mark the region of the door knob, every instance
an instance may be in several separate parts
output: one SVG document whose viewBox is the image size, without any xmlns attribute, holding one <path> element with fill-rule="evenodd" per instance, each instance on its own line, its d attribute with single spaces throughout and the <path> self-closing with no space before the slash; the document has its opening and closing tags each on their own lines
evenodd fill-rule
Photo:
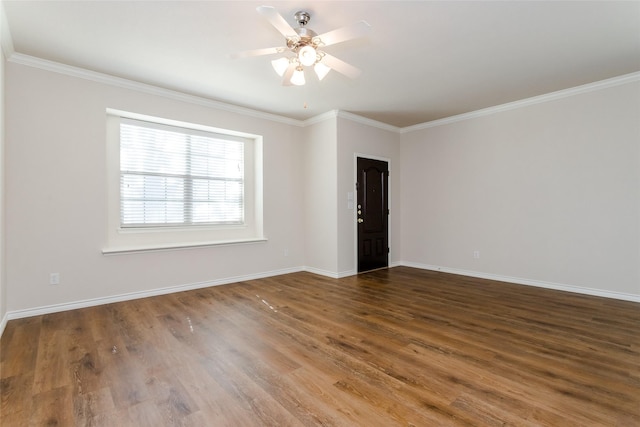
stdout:
<svg viewBox="0 0 640 427">
<path fill-rule="evenodd" d="M 358 220 L 358 223 L 362 223 L 364 220 L 362 218 L 358 218 L 357 222 Z"/>
</svg>

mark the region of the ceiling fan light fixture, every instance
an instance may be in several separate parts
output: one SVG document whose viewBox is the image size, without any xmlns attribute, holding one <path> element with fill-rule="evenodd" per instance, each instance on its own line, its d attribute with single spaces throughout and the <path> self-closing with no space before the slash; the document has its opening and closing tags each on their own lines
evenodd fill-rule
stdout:
<svg viewBox="0 0 640 427">
<path fill-rule="evenodd" d="M 300 86 L 304 85 L 305 83 L 304 71 L 303 71 L 302 67 L 297 67 L 293 74 L 291 78 L 291 84 L 295 85 Z"/>
<path fill-rule="evenodd" d="M 299 49 L 298 54 L 298 58 L 301 64 L 305 66 L 309 66 L 313 65 L 316 61 L 317 55 L 316 51 L 314 47 L 310 45 L 306 45 Z"/>
<path fill-rule="evenodd" d="M 273 67 L 277 74 L 281 77 L 283 76 L 290 63 L 288 58 L 284 57 L 271 61 L 271 63 Z"/>
<path fill-rule="evenodd" d="M 277 74 L 282 77 L 282 86 L 296 85 L 300 86 L 305 84 L 304 67 L 313 67 L 319 80 L 323 80 L 331 69 L 350 78 L 355 78 L 360 75 L 360 70 L 339 59 L 324 52 L 325 47 L 363 36 L 370 30 L 370 25 L 365 21 L 359 21 L 352 25 L 326 32 L 320 35 L 306 27 L 310 19 L 310 13 L 303 11 L 297 12 L 294 16 L 299 27 L 295 28 L 291 27 L 275 8 L 270 6 L 261 6 L 257 9 L 285 39 L 285 46 L 251 50 L 230 55 L 234 58 L 242 58 L 261 55 L 284 54 L 288 56 L 271 61 L 273 67 Z"/>
<path fill-rule="evenodd" d="M 314 67 L 314 70 L 317 76 L 320 81 L 331 71 L 331 68 L 320 62 L 317 62 Z"/>
</svg>

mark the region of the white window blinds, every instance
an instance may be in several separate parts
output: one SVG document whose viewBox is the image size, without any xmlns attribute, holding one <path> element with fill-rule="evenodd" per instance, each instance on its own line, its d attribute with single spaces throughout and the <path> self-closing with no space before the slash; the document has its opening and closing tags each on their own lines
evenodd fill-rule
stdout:
<svg viewBox="0 0 640 427">
<path fill-rule="evenodd" d="M 220 224 L 242 224 L 244 220 L 244 143 L 240 138 L 201 131 L 134 120 L 122 119 L 120 126 L 120 220 L 122 227 L 174 226 Z"/>
</svg>

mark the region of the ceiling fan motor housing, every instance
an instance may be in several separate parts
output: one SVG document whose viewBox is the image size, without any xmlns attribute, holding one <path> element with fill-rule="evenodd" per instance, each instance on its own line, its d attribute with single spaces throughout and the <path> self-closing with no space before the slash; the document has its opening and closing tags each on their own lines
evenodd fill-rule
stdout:
<svg viewBox="0 0 640 427">
<path fill-rule="evenodd" d="M 317 33 L 310 29 L 306 28 L 306 26 L 310 19 L 310 13 L 303 11 L 297 11 L 294 16 L 300 27 L 293 29 L 299 37 L 295 37 L 287 39 L 287 47 L 292 50 L 295 51 L 305 46 L 310 45 L 317 48 L 320 43 Z"/>
<path fill-rule="evenodd" d="M 304 11 L 299 11 L 295 13 L 294 17 L 300 26 L 303 27 L 309 22 L 310 18 L 310 14 Z"/>
</svg>

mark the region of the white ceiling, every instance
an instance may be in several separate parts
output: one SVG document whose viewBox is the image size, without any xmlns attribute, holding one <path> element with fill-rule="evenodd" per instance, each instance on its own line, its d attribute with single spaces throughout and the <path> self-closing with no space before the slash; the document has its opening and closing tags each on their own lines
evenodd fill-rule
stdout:
<svg viewBox="0 0 640 427">
<path fill-rule="evenodd" d="M 91 70 L 296 119 L 306 119 L 331 110 L 343 110 L 399 127 L 412 125 L 640 71 L 640 1 L 527 1 L 469 2 L 445 1 L 86 1 L 3 1 L 14 52 Z M 230 53 L 285 44 L 283 38 L 255 9 L 262 4 L 275 6 L 293 27 L 293 14 L 300 9 L 311 13 L 309 27 L 319 34 L 364 19 L 373 27 L 369 36 L 325 48 L 327 52 L 363 70 L 362 75 L 353 81 L 333 71 L 320 83 L 310 74 L 304 87 L 284 87 L 269 63 L 276 55 L 231 60 Z"/>
</svg>

